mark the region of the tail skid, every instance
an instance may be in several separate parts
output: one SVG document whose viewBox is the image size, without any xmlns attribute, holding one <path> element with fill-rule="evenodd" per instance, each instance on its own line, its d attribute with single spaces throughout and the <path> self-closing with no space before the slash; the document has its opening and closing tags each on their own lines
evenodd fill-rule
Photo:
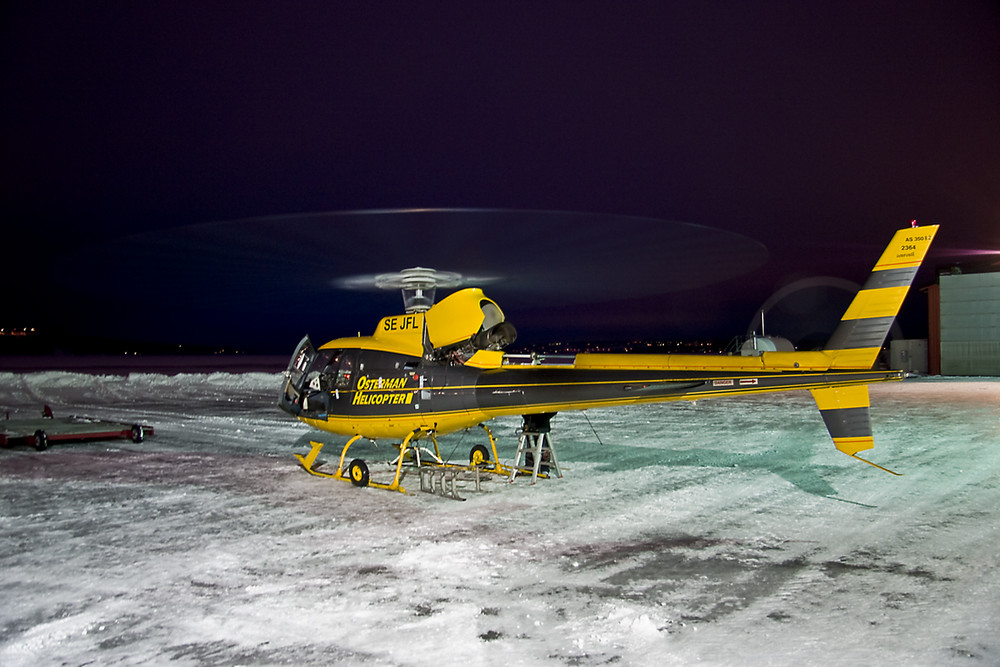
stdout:
<svg viewBox="0 0 1000 667">
<path fill-rule="evenodd" d="M 889 473 L 896 476 L 903 476 L 903 473 L 898 473 L 880 465 L 856 455 L 850 455 L 854 458 L 858 460 L 868 464 L 876 468 Z"/>
</svg>

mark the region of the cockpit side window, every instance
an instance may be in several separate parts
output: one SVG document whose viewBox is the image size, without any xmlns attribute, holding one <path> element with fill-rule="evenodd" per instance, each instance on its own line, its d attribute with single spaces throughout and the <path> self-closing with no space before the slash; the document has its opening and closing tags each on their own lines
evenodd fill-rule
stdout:
<svg viewBox="0 0 1000 667">
<path fill-rule="evenodd" d="M 346 389 L 350 387 L 353 379 L 356 363 L 356 351 L 352 350 L 345 350 L 339 352 L 331 361 L 328 367 L 328 373 L 334 377 L 334 387 L 338 389 Z"/>
<path fill-rule="evenodd" d="M 320 350 L 316 354 L 308 363 L 301 389 L 305 391 L 317 392 L 322 390 L 322 376 L 328 363 L 328 361 L 335 352 L 327 350 Z"/>
</svg>

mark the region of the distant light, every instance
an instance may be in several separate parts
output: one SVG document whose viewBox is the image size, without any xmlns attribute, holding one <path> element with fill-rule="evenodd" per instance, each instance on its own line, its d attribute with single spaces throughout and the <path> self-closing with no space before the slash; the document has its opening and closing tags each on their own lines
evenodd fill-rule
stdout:
<svg viewBox="0 0 1000 667">
<path fill-rule="evenodd" d="M 988 256 L 993 256 L 1000 255 L 1000 250 L 970 249 L 946 248 L 941 250 L 939 254 L 949 257 L 965 257 Z"/>
</svg>

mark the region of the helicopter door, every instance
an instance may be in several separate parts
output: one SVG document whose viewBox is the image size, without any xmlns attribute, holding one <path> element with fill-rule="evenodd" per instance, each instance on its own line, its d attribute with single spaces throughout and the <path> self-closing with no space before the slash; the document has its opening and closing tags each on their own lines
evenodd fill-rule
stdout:
<svg viewBox="0 0 1000 667">
<path fill-rule="evenodd" d="M 302 412 L 301 397 L 306 372 L 316 355 L 316 351 L 307 334 L 297 346 L 290 360 L 285 373 L 286 381 L 279 402 L 279 407 L 294 416 Z"/>
<path fill-rule="evenodd" d="M 279 407 L 293 415 L 319 419 L 326 418 L 330 394 L 333 390 L 328 368 L 335 365 L 335 350 L 315 350 L 307 335 L 302 340 L 293 355 L 286 371 L 286 380 L 283 392 L 279 402 Z"/>
</svg>

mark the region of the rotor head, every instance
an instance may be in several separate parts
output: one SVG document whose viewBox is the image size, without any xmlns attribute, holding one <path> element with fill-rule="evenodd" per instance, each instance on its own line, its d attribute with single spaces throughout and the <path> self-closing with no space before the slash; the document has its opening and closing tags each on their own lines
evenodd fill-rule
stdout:
<svg viewBox="0 0 1000 667">
<path fill-rule="evenodd" d="M 421 267 L 412 267 L 397 272 L 374 275 L 374 287 L 381 289 L 400 289 L 404 303 L 405 312 L 410 313 L 426 312 L 434 304 L 437 287 L 455 287 L 461 285 L 463 281 L 463 275 L 454 272 L 438 271 L 434 269 Z"/>
</svg>

